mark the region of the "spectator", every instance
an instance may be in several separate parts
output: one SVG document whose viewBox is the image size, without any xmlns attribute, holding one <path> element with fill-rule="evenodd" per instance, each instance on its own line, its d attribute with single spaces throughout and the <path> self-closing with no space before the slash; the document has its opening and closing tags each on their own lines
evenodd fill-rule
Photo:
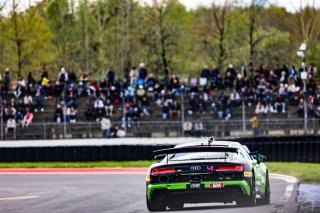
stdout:
<svg viewBox="0 0 320 213">
<path fill-rule="evenodd" d="M 185 121 L 183 125 L 184 134 L 185 136 L 189 136 L 189 138 L 192 134 L 192 122 L 190 121 Z"/>
<path fill-rule="evenodd" d="M 206 110 L 206 103 L 203 96 L 201 95 L 200 94 L 198 102 L 198 106 L 199 112 L 197 113 L 200 113 L 205 114 Z"/>
<path fill-rule="evenodd" d="M 282 111 L 282 113 L 285 113 L 286 109 L 286 105 L 284 99 L 282 95 L 278 95 L 278 96 L 275 103 L 275 111 L 278 112 L 279 112 L 280 108 Z"/>
<path fill-rule="evenodd" d="M 47 71 L 45 66 L 43 66 L 42 69 L 40 76 L 40 82 L 42 82 L 44 78 L 49 79 L 48 72 L 49 71 Z"/>
<path fill-rule="evenodd" d="M 13 133 L 14 139 L 16 138 L 16 122 L 12 117 L 8 117 L 10 118 L 7 120 L 6 128 L 5 130 L 6 134 Z"/>
<path fill-rule="evenodd" d="M 117 127 L 116 136 L 116 137 L 121 138 L 125 137 L 126 133 L 124 129 L 120 127 Z"/>
<path fill-rule="evenodd" d="M 111 69 L 109 69 L 106 75 L 107 82 L 109 86 L 113 85 L 115 80 L 115 74 L 113 70 Z"/>
<path fill-rule="evenodd" d="M 139 127 L 140 127 L 140 118 L 141 114 L 140 109 L 136 106 L 137 107 L 133 107 L 132 119 L 133 123 L 134 124 Z"/>
<path fill-rule="evenodd" d="M 72 106 L 71 106 L 69 114 L 69 119 L 68 119 L 70 123 L 76 123 L 77 117 L 77 110 Z"/>
<path fill-rule="evenodd" d="M 33 76 L 33 72 L 31 71 L 28 73 L 27 84 L 28 89 L 30 86 L 34 86 L 35 84 L 35 80 Z M 29 90 L 28 92 L 30 92 Z"/>
<path fill-rule="evenodd" d="M 28 109 L 28 111 L 24 117 L 23 122 L 22 120 L 22 125 L 23 129 L 24 127 L 28 127 L 32 122 L 33 118 L 33 114 L 30 109 L 29 111 Z"/>
<path fill-rule="evenodd" d="M 137 84 L 137 80 L 139 75 L 139 73 L 135 66 L 133 66 L 129 74 L 130 80 L 130 85 L 132 88 L 136 88 Z"/>
<path fill-rule="evenodd" d="M 181 85 L 180 82 L 179 78 L 176 76 L 174 74 L 170 80 L 171 93 L 174 95 L 178 95 L 179 94 L 180 86 Z"/>
<path fill-rule="evenodd" d="M 87 95 L 86 94 L 86 89 L 87 91 L 86 86 L 83 82 L 84 81 L 80 81 L 77 88 L 77 96 L 80 97 Z"/>
<path fill-rule="evenodd" d="M 255 113 L 258 114 L 263 113 L 265 111 L 264 106 L 260 103 L 262 102 L 258 102 L 255 109 Z"/>
<path fill-rule="evenodd" d="M 201 121 L 197 121 L 194 126 L 196 137 L 201 137 L 204 129 L 203 123 Z"/>
<path fill-rule="evenodd" d="M 7 94 L 10 90 L 10 80 L 11 74 L 9 68 L 6 68 L 4 74 L 4 90 Z"/>
<path fill-rule="evenodd" d="M 63 122 L 63 118 L 64 120 L 63 116 L 64 116 L 63 110 L 60 104 L 58 104 L 56 109 L 55 112 L 54 120 L 56 123 L 60 123 Z"/>
<path fill-rule="evenodd" d="M 176 102 L 178 101 L 173 101 L 173 102 L 170 108 L 170 118 L 175 118 L 180 117 L 181 110 L 180 105 Z"/>
<path fill-rule="evenodd" d="M 93 80 L 93 82 L 92 80 L 88 89 L 88 94 L 89 96 L 94 95 L 94 97 L 97 97 L 97 94 L 99 90 L 99 87 L 97 83 L 95 83 L 97 82 Z"/>
<path fill-rule="evenodd" d="M 18 79 L 17 86 L 14 92 L 15 97 L 18 98 L 21 96 L 24 96 L 26 87 L 26 84 L 25 79 L 24 81 L 22 77 L 19 77 Z"/>
<path fill-rule="evenodd" d="M 208 81 L 210 76 L 210 71 L 208 65 L 204 65 L 203 69 L 202 69 L 200 77 L 203 78 L 207 79 Z"/>
<path fill-rule="evenodd" d="M 215 103 L 211 103 L 210 108 L 209 110 L 210 114 L 214 114 L 217 113 L 216 104 Z"/>
<path fill-rule="evenodd" d="M 61 66 L 60 69 L 60 71 L 58 75 L 58 80 L 61 84 L 62 83 L 68 82 L 68 73 L 66 71 L 65 67 Z"/>
<path fill-rule="evenodd" d="M 38 89 L 34 99 L 36 103 L 34 110 L 36 112 L 39 110 L 41 110 L 42 113 L 44 111 L 43 104 L 44 97 L 42 96 L 41 91 L 42 90 Z"/>
<path fill-rule="evenodd" d="M 62 93 L 64 89 L 64 84 L 60 83 L 60 81 L 56 81 L 55 85 L 53 87 L 53 94 L 56 98 L 61 96 Z"/>
<path fill-rule="evenodd" d="M 169 111 L 169 106 L 167 101 L 165 101 L 162 106 L 162 118 L 163 120 L 167 120 L 168 119 Z"/>
<path fill-rule="evenodd" d="M 156 78 L 152 75 L 154 74 L 150 74 L 148 78 L 147 77 L 146 85 L 147 91 L 152 92 L 154 91 L 154 88 L 157 82 Z"/>
<path fill-rule="evenodd" d="M 68 72 L 68 79 L 70 83 L 75 83 L 77 81 L 77 77 L 73 70 L 70 70 L 69 74 Z"/>
<path fill-rule="evenodd" d="M 230 95 L 230 102 L 231 106 L 236 107 L 234 106 L 239 106 L 240 103 L 241 105 L 241 98 L 238 92 L 234 89 Z"/>
<path fill-rule="evenodd" d="M 144 63 L 141 63 L 140 66 L 139 71 L 139 75 L 138 79 L 139 79 L 143 80 L 143 84 L 144 84 L 144 80 L 145 80 L 148 74 L 148 72 Z"/>
<path fill-rule="evenodd" d="M 94 102 L 94 107 L 95 113 L 97 117 L 98 118 L 96 118 L 98 122 L 99 118 L 100 117 L 104 115 L 105 115 L 105 106 L 102 98 L 98 97 L 100 98 L 97 98 Z"/>
<path fill-rule="evenodd" d="M 102 137 L 104 138 L 108 138 L 109 136 L 111 125 L 111 122 L 108 116 L 103 116 L 100 122 L 101 123 Z"/>
<path fill-rule="evenodd" d="M 105 111 L 107 116 L 112 116 L 114 108 L 114 107 L 111 103 L 110 99 L 107 99 L 106 102 L 105 107 Z"/>
<path fill-rule="evenodd" d="M 142 99 L 141 103 L 141 107 L 143 115 L 149 116 L 150 114 L 150 107 L 149 102 L 147 98 L 147 96 L 144 96 Z"/>
<path fill-rule="evenodd" d="M 252 125 L 253 132 L 253 136 L 256 136 L 254 137 L 258 136 L 258 120 L 257 116 L 254 116 L 250 121 Z"/>
</svg>

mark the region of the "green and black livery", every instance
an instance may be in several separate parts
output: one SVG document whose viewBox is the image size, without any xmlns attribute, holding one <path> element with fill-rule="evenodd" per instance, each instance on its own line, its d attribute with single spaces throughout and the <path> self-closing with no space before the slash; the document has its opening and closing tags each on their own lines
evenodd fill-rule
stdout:
<svg viewBox="0 0 320 213">
<path fill-rule="evenodd" d="M 270 204 L 270 190 L 268 170 L 263 162 L 265 158 L 264 156 L 256 153 L 250 153 L 248 148 L 237 142 L 221 141 L 215 141 L 211 139 L 207 142 L 197 142 L 178 145 L 173 148 L 169 149 L 158 150 L 154 152 L 156 158 L 164 158 L 157 163 L 151 165 L 147 173 L 146 182 L 146 197 L 147 207 L 149 211 L 162 211 L 168 208 L 183 208 L 185 203 L 207 203 L 214 202 L 231 203 L 235 201 L 238 206 L 255 206 L 257 198 L 261 198 L 263 203 Z"/>
</svg>

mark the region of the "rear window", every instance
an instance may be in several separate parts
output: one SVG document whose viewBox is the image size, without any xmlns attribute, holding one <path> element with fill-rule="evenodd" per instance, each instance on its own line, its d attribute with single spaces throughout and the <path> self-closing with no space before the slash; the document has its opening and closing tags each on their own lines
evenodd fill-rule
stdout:
<svg viewBox="0 0 320 213">
<path fill-rule="evenodd" d="M 169 160 L 172 161 L 184 161 L 196 160 L 200 160 L 219 159 L 227 159 L 233 155 L 234 153 L 216 152 L 193 152 L 189 153 L 181 153 L 170 155 L 169 156 Z"/>
</svg>

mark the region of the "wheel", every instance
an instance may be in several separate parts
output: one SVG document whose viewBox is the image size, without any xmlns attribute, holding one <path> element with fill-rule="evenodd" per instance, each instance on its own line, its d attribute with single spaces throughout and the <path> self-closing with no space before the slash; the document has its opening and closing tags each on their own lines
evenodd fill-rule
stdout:
<svg viewBox="0 0 320 213">
<path fill-rule="evenodd" d="M 265 204 L 270 204 L 270 193 L 271 195 L 270 190 L 270 184 L 269 179 L 269 175 L 267 172 L 266 179 L 266 184 L 265 193 L 265 197 L 261 199 L 262 203 Z"/>
<path fill-rule="evenodd" d="M 166 210 L 166 206 L 165 204 L 151 203 L 147 198 L 147 209 L 152 212 L 159 211 L 164 211 Z"/>
<path fill-rule="evenodd" d="M 236 202 L 237 205 L 242 207 L 255 206 L 256 204 L 256 194 L 255 181 L 255 177 L 253 173 L 252 180 L 252 181 L 250 189 L 250 195 L 249 197 L 245 197 L 241 199 L 240 199 L 237 201 Z"/>
<path fill-rule="evenodd" d="M 184 207 L 184 203 L 176 202 L 174 203 L 172 203 L 168 204 L 168 208 L 173 209 L 182 209 Z"/>
</svg>

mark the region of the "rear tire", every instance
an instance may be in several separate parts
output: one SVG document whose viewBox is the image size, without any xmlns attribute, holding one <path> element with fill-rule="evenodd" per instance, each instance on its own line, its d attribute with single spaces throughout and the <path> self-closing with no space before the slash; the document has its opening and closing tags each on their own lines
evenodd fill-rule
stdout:
<svg viewBox="0 0 320 213">
<path fill-rule="evenodd" d="M 245 197 L 237 201 L 236 202 L 237 205 L 241 207 L 245 207 L 254 206 L 256 205 L 256 192 L 255 181 L 255 177 L 253 173 L 252 180 L 252 181 L 250 189 L 250 195 L 249 197 Z"/>
<path fill-rule="evenodd" d="M 166 209 L 166 205 L 165 204 L 151 203 L 147 198 L 147 209 L 152 212 L 163 211 L 167 210 Z"/>
<path fill-rule="evenodd" d="M 265 196 L 266 197 L 262 198 L 262 203 L 265 204 L 270 204 L 270 193 L 271 195 L 270 190 L 270 185 L 269 178 L 269 174 L 267 173 L 266 177 Z"/>
</svg>

